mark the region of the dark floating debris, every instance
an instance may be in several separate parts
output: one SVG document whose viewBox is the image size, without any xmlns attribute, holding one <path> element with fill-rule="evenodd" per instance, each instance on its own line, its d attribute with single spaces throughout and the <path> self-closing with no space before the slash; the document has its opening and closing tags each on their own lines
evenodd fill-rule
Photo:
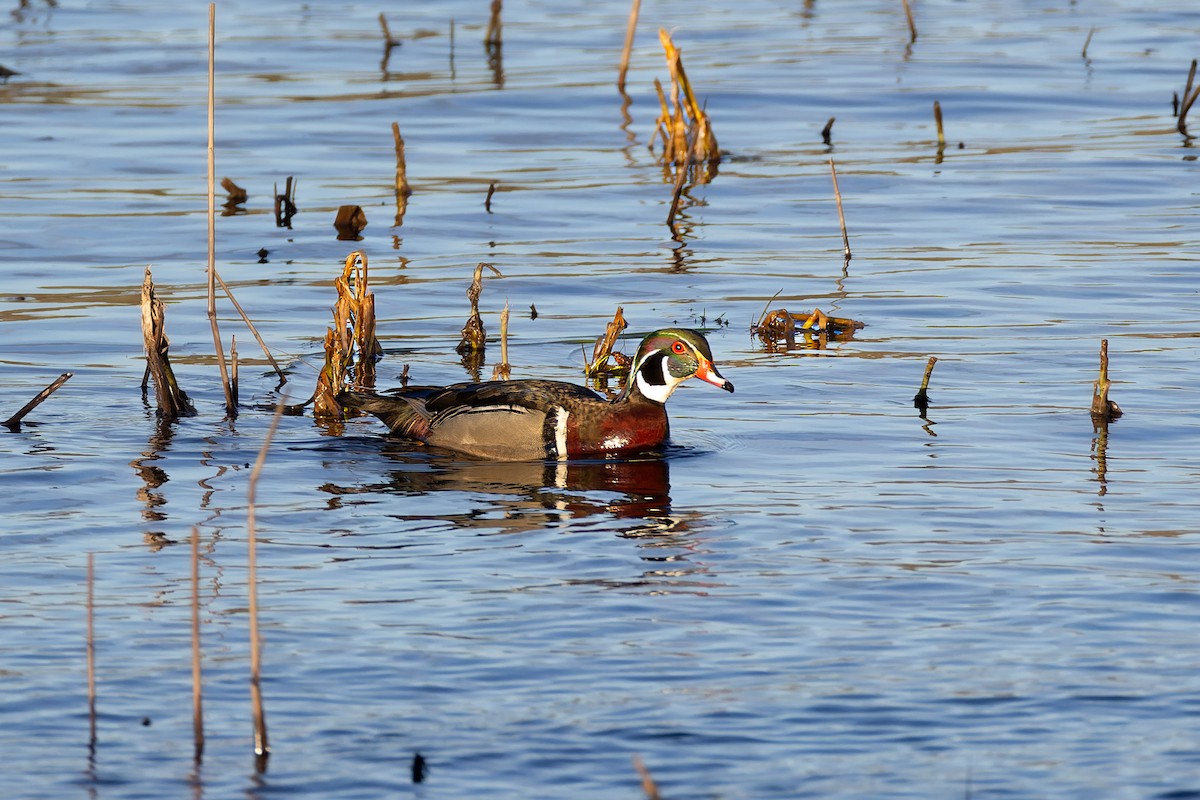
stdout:
<svg viewBox="0 0 1200 800">
<path fill-rule="evenodd" d="M 411 764 L 411 778 L 413 783 L 423 783 L 427 776 L 428 772 L 428 767 L 427 762 L 420 752 L 415 752 Z"/>
<path fill-rule="evenodd" d="M 830 117 L 822 130 L 821 134 L 823 143 L 827 146 L 831 146 L 832 144 L 831 136 L 832 128 L 836 119 L 835 117 Z"/>
<path fill-rule="evenodd" d="M 333 225 L 338 232 L 338 241 L 356 241 L 361 240 L 360 232 L 368 225 L 365 213 L 359 205 L 343 205 L 338 208 Z"/>
<path fill-rule="evenodd" d="M 267 259 L 270 251 L 265 248 L 260 248 L 255 254 L 259 259 L 257 263 L 268 263 Z"/>
<path fill-rule="evenodd" d="M 864 328 L 866 324 L 852 319 L 828 316 L 818 308 L 810 312 L 793 313 L 781 308 L 768 312 L 764 311 L 758 322 L 751 326 L 751 334 L 758 336 L 768 350 L 790 350 L 796 347 L 798 332 L 809 346 L 824 347 L 830 338 L 839 341 L 846 341 L 852 338 L 854 331 Z"/>
</svg>

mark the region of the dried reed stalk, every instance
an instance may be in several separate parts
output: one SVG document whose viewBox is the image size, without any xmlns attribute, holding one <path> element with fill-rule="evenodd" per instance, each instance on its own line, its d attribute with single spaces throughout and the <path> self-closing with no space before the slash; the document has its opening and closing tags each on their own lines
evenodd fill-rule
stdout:
<svg viewBox="0 0 1200 800">
<path fill-rule="evenodd" d="M 248 480 L 247 495 L 248 578 L 248 592 L 251 670 L 251 697 L 255 744 L 256 767 L 259 772 L 265 771 L 266 761 L 270 751 L 261 686 L 262 653 L 258 614 L 255 507 L 257 486 L 268 451 L 285 407 L 285 400 L 282 396 L 276 406 L 275 412 Z"/>
<path fill-rule="evenodd" d="M 613 352 L 613 348 L 621 332 L 627 327 L 627 323 L 623 316 L 623 307 L 618 307 L 614 315 L 613 320 L 607 323 L 605 333 L 597 341 L 594 347 L 592 357 L 590 361 L 585 360 L 585 375 L 590 378 L 598 378 L 616 374 L 621 374 L 628 370 L 629 364 L 629 359 Z"/>
<path fill-rule="evenodd" d="M 215 266 L 215 3 L 209 3 L 207 111 L 207 192 L 208 204 L 207 227 L 208 255 L 207 259 L 208 295 L 207 313 L 212 332 L 215 352 L 217 356 L 221 380 L 226 401 L 226 412 L 230 417 L 237 413 L 217 319 L 215 300 L 216 271 Z M 174 418 L 178 414 L 168 414 L 168 418 Z M 160 396 L 159 409 L 163 409 Z"/>
<path fill-rule="evenodd" d="M 193 711 L 194 761 L 198 765 L 202 760 L 205 742 L 203 721 L 202 696 L 199 597 L 199 531 L 194 525 L 191 531 L 191 639 L 192 661 Z"/>
<path fill-rule="evenodd" d="M 466 293 L 471 304 L 471 313 L 461 332 L 461 339 L 456 349 L 459 354 L 480 353 L 486 348 L 486 332 L 478 306 L 482 290 L 482 279 L 483 271 L 486 267 L 498 277 L 504 277 L 492 264 L 481 262 L 475 268 L 472 281 Z"/>
<path fill-rule="evenodd" d="M 628 20 L 623 52 L 619 68 L 618 85 L 619 90 L 624 94 L 626 82 L 626 78 L 634 40 L 638 18 L 640 13 L 640 6 L 641 0 L 633 0 Z"/>
<path fill-rule="evenodd" d="M 511 366 L 508 359 L 508 329 L 510 314 L 510 309 L 507 300 L 500 317 L 501 362 L 494 367 L 492 380 L 508 380 L 511 375 Z"/>
<path fill-rule="evenodd" d="M 1097 29 L 1094 26 L 1090 28 L 1081 51 L 1081 57 L 1087 60 L 1087 52 L 1091 41 Z"/>
<path fill-rule="evenodd" d="M 679 49 L 675 47 L 667 31 L 660 28 L 659 35 L 665 54 L 672 85 L 670 105 L 664 95 L 660 82 L 655 81 L 662 113 L 656 122 L 656 133 L 661 135 L 663 142 L 662 161 L 680 166 L 719 161 L 720 157 L 719 147 L 706 111 L 698 103 L 683 66 Z"/>
<path fill-rule="evenodd" d="M 1107 398 L 1111 383 L 1108 376 L 1108 339 L 1102 339 L 1100 349 L 1100 362 L 1099 377 L 1094 383 L 1093 399 L 1091 405 L 1091 414 L 1094 421 L 1105 423 L 1114 420 L 1122 415 L 1122 411 L 1117 404 Z"/>
<path fill-rule="evenodd" d="M 909 0 L 902 0 L 903 7 L 905 14 L 910 34 L 910 43 L 916 42 L 917 37 L 917 32 L 912 11 Z"/>
<path fill-rule="evenodd" d="M 1187 132 L 1186 117 L 1192 106 L 1200 96 L 1200 86 L 1193 86 L 1197 69 L 1197 60 L 1193 58 L 1190 68 L 1182 99 L 1179 105 L 1177 124 L 1177 131 L 1189 139 L 1194 138 Z"/>
<path fill-rule="evenodd" d="M 488 191 L 485 198 L 485 209 L 488 214 L 492 214 L 491 202 L 496 190 L 497 185 L 495 181 L 491 181 L 489 185 Z"/>
<path fill-rule="evenodd" d="M 844 249 L 844 258 L 847 263 L 852 257 L 848 236 L 843 207 L 842 198 L 839 187 L 836 169 L 832 156 L 829 161 L 834 192 Z"/>
<path fill-rule="evenodd" d="M 492 0 L 490 8 L 490 17 L 484 40 L 485 45 L 489 50 L 498 49 L 502 46 L 502 29 L 501 22 L 502 0 Z"/>
<path fill-rule="evenodd" d="M 182 416 L 195 414 L 195 410 L 189 398 L 178 385 L 169 360 L 169 341 L 165 333 L 165 306 L 155 293 L 150 269 L 146 268 L 141 297 L 142 328 L 147 358 L 147 370 L 153 379 L 158 412 L 161 418 L 171 422 Z M 227 373 L 222 359 L 222 378 L 227 381 Z M 227 401 L 231 400 L 228 383 L 226 383 Z"/>
<path fill-rule="evenodd" d="M 74 375 L 70 371 L 62 374 L 50 384 L 42 390 L 19 410 L 1 424 L 13 432 L 20 430 L 21 422 L 26 415 L 43 402 Z"/>
<path fill-rule="evenodd" d="M 395 185 L 396 213 L 394 227 L 398 227 L 402 225 L 407 206 L 407 201 L 412 193 L 406 174 L 405 144 L 396 121 L 391 125 L 393 134 L 396 164 L 395 171 Z"/>
<path fill-rule="evenodd" d="M 337 300 L 333 308 L 333 325 L 327 331 L 324 343 L 326 358 L 319 376 L 314 397 L 314 416 L 320 419 L 342 419 L 343 408 L 336 398 L 347 386 L 360 390 L 373 388 L 376 376 L 375 365 L 383 351 L 375 335 L 376 324 L 374 294 L 369 291 L 367 258 L 364 252 L 354 251 L 347 256 L 342 274 L 335 282 Z"/>
<path fill-rule="evenodd" d="M 945 149 L 946 143 L 944 133 L 943 120 L 941 107 L 939 101 L 933 101 L 933 111 L 936 129 L 938 147 L 939 153 Z"/>
<path fill-rule="evenodd" d="M 277 227 L 290 228 L 292 219 L 298 212 L 294 197 L 298 187 L 298 181 L 291 176 L 287 176 L 285 183 L 285 193 L 279 194 L 277 184 L 273 184 L 274 206 L 275 223 Z"/>
<path fill-rule="evenodd" d="M 382 31 L 386 49 L 390 50 L 402 42 L 392 36 L 389 29 L 384 13 L 381 12 L 378 18 Z"/>
</svg>

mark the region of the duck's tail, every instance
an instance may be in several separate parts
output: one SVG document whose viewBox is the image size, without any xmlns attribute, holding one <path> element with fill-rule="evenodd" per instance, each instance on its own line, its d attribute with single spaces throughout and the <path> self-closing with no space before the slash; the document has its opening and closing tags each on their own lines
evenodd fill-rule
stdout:
<svg viewBox="0 0 1200 800">
<path fill-rule="evenodd" d="M 403 396 L 389 396 L 350 391 L 343 391 L 336 398 L 343 407 L 369 413 L 377 417 L 395 434 L 409 438 L 423 440 L 428 431 L 428 418 L 420 412 L 416 406 Z"/>
</svg>

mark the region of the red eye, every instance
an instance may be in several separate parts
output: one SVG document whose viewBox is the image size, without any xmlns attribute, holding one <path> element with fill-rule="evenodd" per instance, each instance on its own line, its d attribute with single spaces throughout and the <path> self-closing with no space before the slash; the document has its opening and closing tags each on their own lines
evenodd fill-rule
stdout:
<svg viewBox="0 0 1200 800">
<path fill-rule="evenodd" d="M 673 352 L 677 354 L 683 354 L 686 352 L 686 348 L 683 342 L 676 340 L 672 346 Z"/>
</svg>

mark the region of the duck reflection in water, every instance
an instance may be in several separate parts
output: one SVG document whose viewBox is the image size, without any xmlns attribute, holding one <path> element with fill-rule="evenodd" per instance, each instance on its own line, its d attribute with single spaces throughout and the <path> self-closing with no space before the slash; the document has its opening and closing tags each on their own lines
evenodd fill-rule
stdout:
<svg viewBox="0 0 1200 800">
<path fill-rule="evenodd" d="M 461 528 L 477 529 L 487 535 L 537 530 L 596 515 L 635 522 L 619 531 L 624 537 L 652 537 L 686 532 L 693 514 L 676 514 L 671 510 L 669 462 L 665 452 L 649 452 L 627 459 L 610 459 L 516 462 L 500 462 L 452 459 L 404 441 L 388 441 L 382 453 L 398 465 L 383 482 L 366 483 L 351 487 L 324 487 L 333 494 L 394 493 L 406 495 L 430 495 L 450 491 L 486 496 L 491 501 L 458 513 L 394 515 L 406 521 L 442 520 Z"/>
</svg>

